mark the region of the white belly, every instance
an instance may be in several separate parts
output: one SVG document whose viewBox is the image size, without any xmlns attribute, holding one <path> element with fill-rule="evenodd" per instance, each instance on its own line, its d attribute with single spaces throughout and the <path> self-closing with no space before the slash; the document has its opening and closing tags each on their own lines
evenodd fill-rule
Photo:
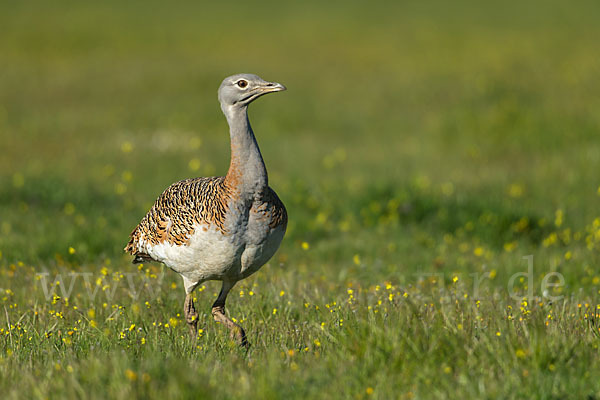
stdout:
<svg viewBox="0 0 600 400">
<path fill-rule="evenodd" d="M 189 280 L 199 282 L 212 279 L 219 279 L 240 265 L 239 260 L 241 256 L 243 247 L 238 238 L 225 235 L 213 227 L 209 228 L 200 225 L 196 225 L 188 243 L 184 245 L 177 245 L 165 242 L 150 247 L 146 250 L 153 258 L 163 263 Z"/>
<path fill-rule="evenodd" d="M 278 248 L 285 233 L 285 226 L 270 229 L 263 224 L 259 224 L 250 217 L 246 229 L 232 232 L 228 235 L 224 234 L 213 227 L 209 227 L 198 225 L 194 226 L 194 232 L 186 245 L 176 245 L 165 242 L 147 247 L 147 253 L 157 260 L 162 262 L 170 268 L 182 275 L 189 285 L 196 285 L 207 280 L 221 280 L 225 279 L 235 281 L 245 278 L 255 272 L 271 258 Z"/>
</svg>

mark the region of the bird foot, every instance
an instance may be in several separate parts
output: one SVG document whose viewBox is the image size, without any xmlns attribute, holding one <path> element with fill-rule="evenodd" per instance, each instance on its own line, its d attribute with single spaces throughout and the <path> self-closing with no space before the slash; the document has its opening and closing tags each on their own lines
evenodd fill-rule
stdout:
<svg viewBox="0 0 600 400">
<path fill-rule="evenodd" d="M 225 315 L 224 307 L 220 306 L 214 306 L 212 309 L 212 314 L 215 321 L 223 324 L 227 326 L 230 331 L 230 338 L 235 340 L 239 345 L 248 349 L 250 345 L 247 339 L 244 329 L 239 325 L 234 322 Z"/>
<path fill-rule="evenodd" d="M 195 341 L 198 337 L 197 320 L 196 321 L 191 323 L 189 322 L 188 321 L 188 326 L 191 338 Z"/>
</svg>

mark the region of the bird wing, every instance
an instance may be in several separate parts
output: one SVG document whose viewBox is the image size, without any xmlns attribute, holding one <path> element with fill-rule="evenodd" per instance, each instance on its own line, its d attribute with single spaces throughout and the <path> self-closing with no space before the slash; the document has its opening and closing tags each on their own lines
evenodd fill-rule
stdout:
<svg viewBox="0 0 600 400">
<path fill-rule="evenodd" d="M 198 225 L 215 226 L 220 232 L 225 232 L 225 218 L 231 193 L 223 177 L 209 177 L 182 180 L 171 185 L 159 196 L 150 210 L 130 235 L 130 239 L 124 250 L 135 256 L 134 263 L 151 260 L 152 258 L 146 251 L 147 247 L 166 242 L 174 245 L 185 246 Z"/>
<path fill-rule="evenodd" d="M 268 215 L 269 223 L 269 228 L 273 229 L 282 226 L 285 228 L 287 225 L 288 217 L 286 209 L 283 203 L 279 198 L 275 191 L 270 187 L 268 187 L 262 205 L 253 209 L 255 212 L 262 213 L 266 216 Z"/>
</svg>

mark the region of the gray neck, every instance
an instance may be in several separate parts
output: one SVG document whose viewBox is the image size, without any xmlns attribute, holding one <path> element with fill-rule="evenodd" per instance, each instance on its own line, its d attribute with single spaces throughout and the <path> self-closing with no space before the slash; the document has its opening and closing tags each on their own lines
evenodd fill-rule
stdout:
<svg viewBox="0 0 600 400">
<path fill-rule="evenodd" d="M 227 182 L 241 195 L 250 197 L 265 190 L 268 185 L 268 178 L 266 168 L 259 148 L 247 115 L 247 106 L 230 106 L 228 107 L 222 107 L 230 128 L 231 150 L 231 160 L 229 169 L 226 178 Z"/>
</svg>

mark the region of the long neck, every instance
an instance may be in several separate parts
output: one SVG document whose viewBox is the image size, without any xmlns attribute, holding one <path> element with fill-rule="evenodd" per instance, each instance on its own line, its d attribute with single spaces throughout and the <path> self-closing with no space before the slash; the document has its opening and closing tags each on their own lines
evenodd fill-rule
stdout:
<svg viewBox="0 0 600 400">
<path fill-rule="evenodd" d="M 251 196 L 264 190 L 268 185 L 268 178 L 266 168 L 258 145 L 247 116 L 247 107 L 236 107 L 232 107 L 224 108 L 223 111 L 228 121 L 230 129 L 231 149 L 231 157 L 230 166 L 226 178 L 226 182 L 236 191 L 241 195 Z"/>
</svg>

